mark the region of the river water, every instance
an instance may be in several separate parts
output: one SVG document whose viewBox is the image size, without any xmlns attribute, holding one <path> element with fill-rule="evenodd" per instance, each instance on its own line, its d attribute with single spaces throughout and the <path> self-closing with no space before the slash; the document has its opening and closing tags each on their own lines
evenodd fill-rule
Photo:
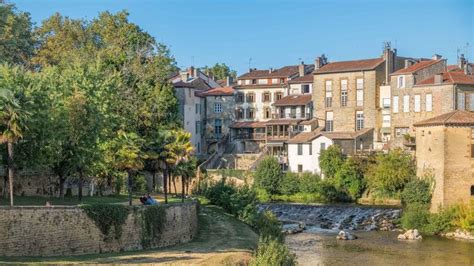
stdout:
<svg viewBox="0 0 474 266">
<path fill-rule="evenodd" d="M 403 241 L 397 240 L 398 230 L 392 226 L 391 222 L 399 217 L 401 210 L 394 208 L 371 207 L 352 205 L 304 205 L 282 204 L 260 205 L 261 209 L 271 210 L 283 223 L 303 222 L 307 226 L 304 232 L 286 236 L 286 241 L 291 251 L 296 253 L 300 265 L 405 265 L 474 265 L 474 242 L 452 240 L 435 236 L 426 236 L 420 241 Z M 336 236 L 340 229 L 345 229 L 356 235 L 359 239 L 350 241 L 336 240 Z M 393 229 L 390 231 L 380 231 L 379 229 Z"/>
</svg>

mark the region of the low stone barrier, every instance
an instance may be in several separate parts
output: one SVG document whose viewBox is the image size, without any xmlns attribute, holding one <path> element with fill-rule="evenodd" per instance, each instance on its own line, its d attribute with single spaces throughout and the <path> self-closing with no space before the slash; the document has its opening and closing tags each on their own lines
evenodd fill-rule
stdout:
<svg viewBox="0 0 474 266">
<path fill-rule="evenodd" d="M 165 207 L 166 216 L 160 235 L 147 243 L 144 239 L 150 237 L 145 234 L 143 213 L 147 206 L 138 206 L 130 207 L 127 218 L 121 227 L 121 235 L 118 239 L 112 231 L 105 236 L 94 221 L 79 207 L 74 206 L 32 207 L 0 207 L 0 256 L 57 256 L 87 254 L 140 250 L 147 248 L 155 248 L 169 246 L 191 241 L 197 232 L 197 202 L 188 202 L 190 203 L 174 204 Z"/>
</svg>

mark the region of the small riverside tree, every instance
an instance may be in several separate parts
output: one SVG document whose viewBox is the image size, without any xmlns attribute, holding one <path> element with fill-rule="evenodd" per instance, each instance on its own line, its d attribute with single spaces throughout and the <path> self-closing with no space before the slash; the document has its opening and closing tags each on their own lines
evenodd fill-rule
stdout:
<svg viewBox="0 0 474 266">
<path fill-rule="evenodd" d="M 321 154 L 319 158 L 320 162 L 320 166 L 325 178 L 333 178 L 340 167 L 343 165 L 344 161 L 344 156 L 341 149 L 338 145 L 332 145 L 325 150 L 321 152 Z"/>
<path fill-rule="evenodd" d="M 281 185 L 283 179 L 283 175 L 280 164 L 275 157 L 271 156 L 266 156 L 258 165 L 254 174 L 254 182 L 258 187 L 264 189 L 268 193 L 272 195 L 279 194 Z"/>
</svg>

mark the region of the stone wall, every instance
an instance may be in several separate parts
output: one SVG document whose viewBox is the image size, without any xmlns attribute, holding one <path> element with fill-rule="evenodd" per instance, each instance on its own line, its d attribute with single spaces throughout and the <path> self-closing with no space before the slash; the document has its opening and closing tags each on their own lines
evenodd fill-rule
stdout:
<svg viewBox="0 0 474 266">
<path fill-rule="evenodd" d="M 61 206 L 63 207 L 0 207 L 0 256 L 59 256 L 141 250 L 145 248 L 142 243 L 143 223 L 142 214 L 145 207 L 131 207 L 128 217 L 122 227 L 122 234 L 119 240 L 115 239 L 113 232 L 106 236 L 99 229 L 96 225 L 81 208 Z M 152 242 L 149 247 L 153 248 L 169 246 L 190 241 L 197 234 L 197 202 L 171 205 L 166 208 L 166 218 L 163 231 L 158 239 Z"/>
</svg>

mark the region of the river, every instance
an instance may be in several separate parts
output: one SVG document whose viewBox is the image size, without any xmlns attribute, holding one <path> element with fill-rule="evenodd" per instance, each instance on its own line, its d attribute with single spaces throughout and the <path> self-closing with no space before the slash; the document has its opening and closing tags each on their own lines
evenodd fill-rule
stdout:
<svg viewBox="0 0 474 266">
<path fill-rule="evenodd" d="M 397 240 L 398 230 L 392 226 L 392 221 L 399 218 L 400 210 L 396 208 L 372 207 L 353 205 L 305 205 L 283 204 L 268 204 L 259 206 L 263 209 L 268 209 L 275 213 L 278 219 L 285 223 L 303 222 L 307 227 L 304 232 L 286 236 L 286 241 L 291 251 L 296 254 L 300 265 L 427 265 L 474 265 L 474 242 L 452 240 L 435 236 L 426 236 L 420 241 L 403 241 Z M 345 229 L 356 235 L 359 239 L 347 241 L 336 240 L 336 236 L 340 229 Z M 390 231 L 380 231 L 379 229 L 393 229 Z"/>
</svg>

